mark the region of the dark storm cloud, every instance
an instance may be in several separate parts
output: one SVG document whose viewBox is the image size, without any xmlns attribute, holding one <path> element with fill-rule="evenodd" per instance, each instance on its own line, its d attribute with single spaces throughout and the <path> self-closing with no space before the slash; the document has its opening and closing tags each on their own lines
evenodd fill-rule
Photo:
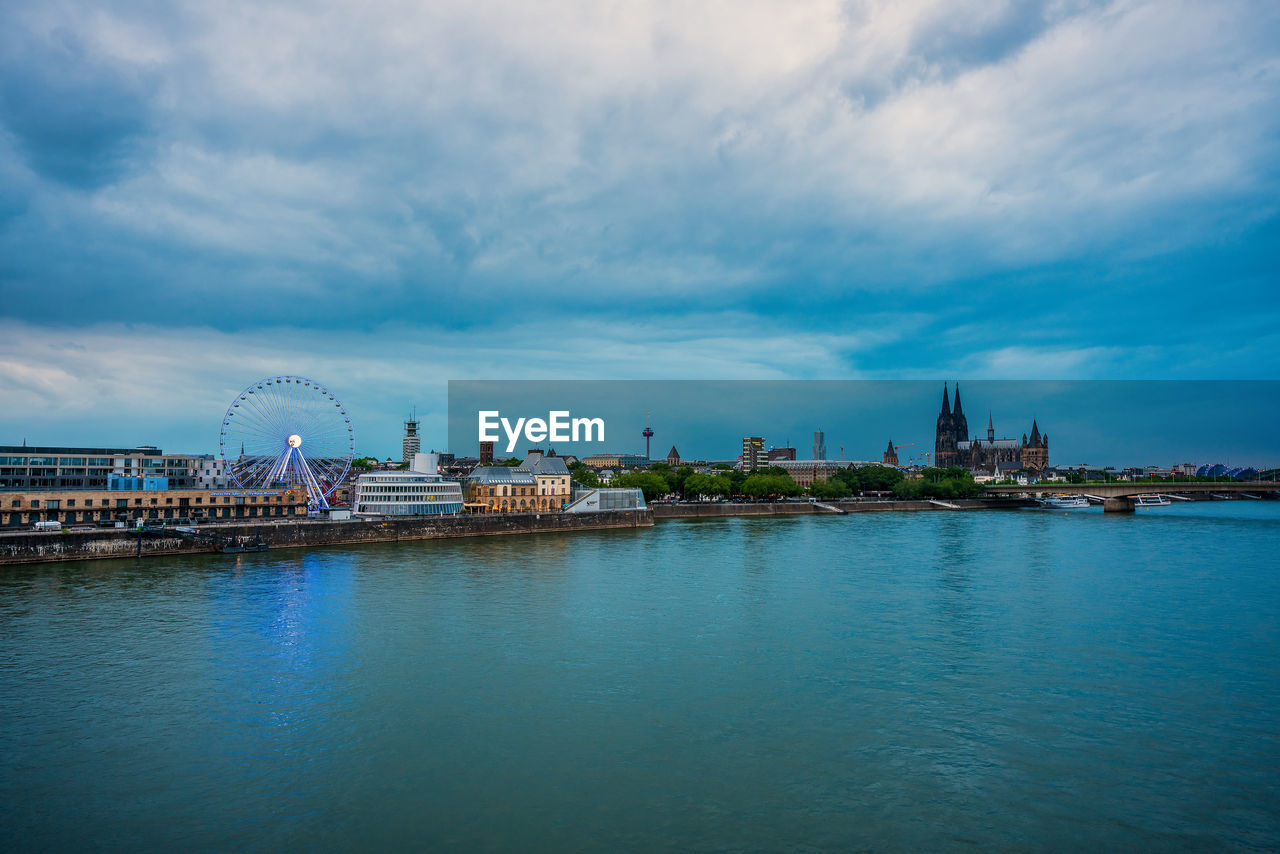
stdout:
<svg viewBox="0 0 1280 854">
<path fill-rule="evenodd" d="M 5 318 L 32 330 L 51 322 L 49 294 L 58 295 L 56 323 L 80 326 L 141 322 L 167 331 L 198 327 L 251 338 L 285 325 L 308 331 L 314 353 L 399 322 L 428 335 L 478 330 L 501 342 L 515 319 L 568 317 L 597 324 L 609 346 L 644 363 L 646 349 L 687 350 L 724 371 L 708 341 L 740 360 L 755 339 L 776 350 L 744 363 L 792 372 L 914 373 L 967 363 L 980 372 L 1066 371 L 1092 375 L 1183 369 L 1189 318 L 1241 343 L 1195 368 L 1277 365 L 1262 336 L 1278 321 L 1274 287 L 1280 75 L 1274 59 L 1279 13 L 1268 3 L 1030 3 L 702 4 L 677 12 L 639 3 L 602 11 L 592 3 L 452 5 L 255 2 L 187 6 L 77 3 L 12 5 L 0 60 L 0 280 Z M 484 364 L 523 364 L 535 350 L 524 336 Z M 580 348 L 562 367 L 600 364 L 585 333 L 560 342 Z M 1224 292 L 1254 301 L 1245 316 L 1224 307 Z M 697 316 L 706 329 L 672 321 Z"/>
<path fill-rule="evenodd" d="M 10 27 L 0 39 L 0 125 L 15 137 L 18 149 L 27 164 L 40 175 L 55 182 L 89 190 L 118 179 L 125 170 L 145 155 L 151 123 L 150 99 L 155 87 L 143 74 L 129 74 L 93 55 L 75 32 L 59 28 L 46 39 L 34 39 L 20 29 Z"/>
</svg>

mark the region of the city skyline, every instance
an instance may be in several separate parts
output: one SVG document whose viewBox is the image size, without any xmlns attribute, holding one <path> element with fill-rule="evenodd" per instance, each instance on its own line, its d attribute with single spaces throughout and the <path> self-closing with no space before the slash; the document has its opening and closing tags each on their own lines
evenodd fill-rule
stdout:
<svg viewBox="0 0 1280 854">
<path fill-rule="evenodd" d="M 935 425 L 944 381 L 603 381 L 451 382 L 448 445 L 456 454 L 471 455 L 477 410 L 497 408 L 512 414 L 543 414 L 555 407 L 604 417 L 609 427 L 603 445 L 581 446 L 556 442 L 558 453 L 642 452 L 645 415 L 650 411 L 656 449 L 677 446 L 684 459 L 731 459 L 740 454 L 744 436 L 763 436 L 766 448 L 801 443 L 821 427 L 829 459 L 839 459 L 842 444 L 845 459 L 879 460 L 889 438 L 897 445 L 916 443 L 899 454 L 904 465 L 934 451 Z M 1029 382 L 961 380 L 972 436 L 985 439 L 988 413 L 998 438 L 1028 435 L 1034 422 L 1053 437 L 1050 465 L 1136 465 L 1233 462 L 1271 467 L 1280 463 L 1280 451 L 1264 427 L 1280 416 L 1280 382 L 1141 382 L 1117 381 Z"/>
</svg>

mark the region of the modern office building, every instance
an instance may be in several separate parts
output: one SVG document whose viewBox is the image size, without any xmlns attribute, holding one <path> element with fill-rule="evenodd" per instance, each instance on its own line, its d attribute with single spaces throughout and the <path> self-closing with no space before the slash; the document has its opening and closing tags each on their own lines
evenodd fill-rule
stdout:
<svg viewBox="0 0 1280 854">
<path fill-rule="evenodd" d="M 765 461 L 764 437 L 744 437 L 742 441 L 742 454 L 741 463 L 743 472 L 752 472 Z"/>
<path fill-rule="evenodd" d="M 608 468 L 624 468 L 645 467 L 651 461 L 646 457 L 637 454 L 615 453 L 601 453 L 587 456 L 581 460 L 583 464 L 595 469 Z"/>
<path fill-rule="evenodd" d="M 352 501 L 352 512 L 357 515 L 405 516 L 410 515 L 444 515 L 460 513 L 463 508 L 463 493 L 459 482 L 446 480 L 439 472 L 439 455 L 432 453 L 416 453 L 413 457 L 409 469 L 402 471 L 379 471 L 362 474 L 357 478 Z"/>
<path fill-rule="evenodd" d="M 819 430 L 814 433 L 813 448 L 813 459 L 818 460 L 825 460 L 827 452 L 825 442 L 825 436 L 823 431 Z"/>
<path fill-rule="evenodd" d="M 131 449 L 31 446 L 0 446 L 0 489 L 47 490 L 65 489 L 106 490 L 110 476 L 145 478 L 165 477 L 170 489 L 220 488 L 227 485 L 224 463 L 211 455 L 165 454 L 156 446 L 142 445 Z"/>
</svg>

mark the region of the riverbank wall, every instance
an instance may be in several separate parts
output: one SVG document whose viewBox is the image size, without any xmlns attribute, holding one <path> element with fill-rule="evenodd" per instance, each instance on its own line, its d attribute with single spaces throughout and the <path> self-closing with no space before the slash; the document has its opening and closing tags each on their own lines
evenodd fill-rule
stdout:
<svg viewBox="0 0 1280 854">
<path fill-rule="evenodd" d="M 922 500 L 855 501 L 851 500 L 828 501 L 818 504 L 807 502 L 705 503 L 655 504 L 650 507 L 655 520 L 682 518 L 711 518 L 747 516 L 794 515 L 839 515 L 826 508 L 835 506 L 848 513 L 910 511 L 942 511 L 1016 509 L 1035 506 L 1035 502 L 1027 499 L 949 499 L 943 504 Z"/>
<path fill-rule="evenodd" d="M 200 532 L 224 537 L 262 538 L 272 549 L 321 547 L 333 545 L 447 538 L 651 527 L 654 516 L 647 510 L 579 514 L 499 514 L 450 517 L 417 517 L 410 519 L 327 521 L 307 520 L 201 527 Z M 136 531 L 113 529 L 78 530 L 0 534 L 0 565 L 137 557 L 217 552 L 215 545 L 193 541 L 172 532 L 145 532 L 140 536 Z"/>
</svg>

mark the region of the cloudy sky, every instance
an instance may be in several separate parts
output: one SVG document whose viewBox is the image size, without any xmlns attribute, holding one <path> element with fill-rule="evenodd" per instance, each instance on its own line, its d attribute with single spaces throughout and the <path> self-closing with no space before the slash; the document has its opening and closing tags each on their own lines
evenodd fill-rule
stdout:
<svg viewBox="0 0 1280 854">
<path fill-rule="evenodd" d="M 1255 379 L 1280 377 L 1280 4 L 1261 2 L 1002 2 L 998 0 L 679 3 L 542 2 L 6 2 L 0 14 L 0 443 L 156 444 L 176 451 L 216 450 L 218 425 L 236 391 L 266 374 L 313 375 L 340 393 L 369 453 L 398 448 L 399 420 L 414 403 L 443 443 L 446 380 L 466 378 L 852 378 Z"/>
</svg>

